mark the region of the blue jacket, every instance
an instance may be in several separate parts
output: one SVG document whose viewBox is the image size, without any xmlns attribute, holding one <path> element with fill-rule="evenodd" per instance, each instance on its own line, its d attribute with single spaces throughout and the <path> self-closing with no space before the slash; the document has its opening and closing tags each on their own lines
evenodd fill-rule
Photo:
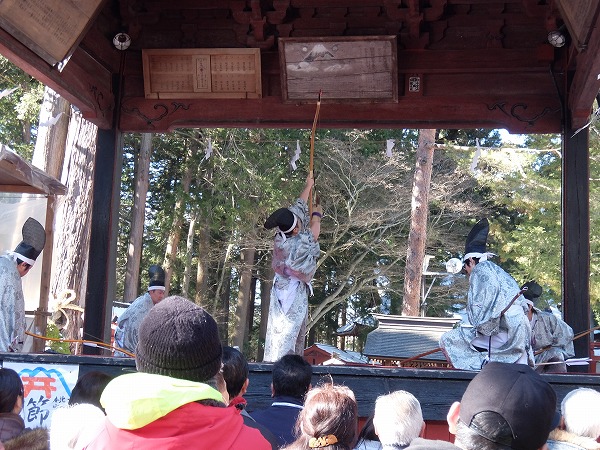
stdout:
<svg viewBox="0 0 600 450">
<path fill-rule="evenodd" d="M 281 396 L 277 396 L 273 398 L 273 402 L 271 406 L 265 409 L 251 412 L 251 416 L 259 423 L 266 427 L 272 433 L 285 445 L 291 444 L 295 440 L 294 427 L 299 414 L 303 408 L 303 404 L 302 400 L 293 397 Z"/>
</svg>

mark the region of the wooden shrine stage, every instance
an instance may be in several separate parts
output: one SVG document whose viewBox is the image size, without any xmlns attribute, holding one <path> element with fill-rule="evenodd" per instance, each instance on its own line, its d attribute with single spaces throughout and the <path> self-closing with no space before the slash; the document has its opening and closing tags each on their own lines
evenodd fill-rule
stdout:
<svg viewBox="0 0 600 450">
<path fill-rule="evenodd" d="M 313 366 L 313 386 L 320 382 L 332 380 L 336 383 L 345 385 L 352 389 L 356 397 L 361 421 L 370 415 L 377 396 L 401 389 L 412 393 L 420 400 L 424 418 L 428 424 L 426 437 L 449 440 L 446 423 L 446 414 L 453 401 L 459 401 L 469 382 L 475 376 L 476 372 L 449 369 L 423 369 L 401 368 L 334 366 Z M 63 365 L 77 365 L 79 369 L 79 376 L 91 371 L 98 370 L 114 375 L 135 371 L 135 363 L 133 359 L 96 356 L 79 356 L 56 354 L 32 354 L 0 353 L 0 362 L 25 363 L 42 367 L 48 370 Z M 270 389 L 272 364 L 260 363 L 250 363 L 250 385 L 245 397 L 248 402 L 248 411 L 264 408 L 270 405 L 271 399 Z M 568 392 L 579 387 L 589 387 L 600 391 L 600 374 L 570 373 L 568 374 L 549 374 L 543 375 L 553 387 L 560 402 Z"/>
</svg>

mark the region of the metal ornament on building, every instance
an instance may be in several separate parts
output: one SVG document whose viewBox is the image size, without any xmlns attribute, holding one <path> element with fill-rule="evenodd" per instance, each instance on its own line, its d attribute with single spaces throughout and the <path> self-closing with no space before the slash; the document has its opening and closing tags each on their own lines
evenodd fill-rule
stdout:
<svg viewBox="0 0 600 450">
<path fill-rule="evenodd" d="M 131 39 L 129 35 L 125 33 L 118 33 L 113 39 L 113 45 L 114 45 L 116 49 L 123 51 L 129 48 L 129 47 L 131 43 Z"/>
</svg>

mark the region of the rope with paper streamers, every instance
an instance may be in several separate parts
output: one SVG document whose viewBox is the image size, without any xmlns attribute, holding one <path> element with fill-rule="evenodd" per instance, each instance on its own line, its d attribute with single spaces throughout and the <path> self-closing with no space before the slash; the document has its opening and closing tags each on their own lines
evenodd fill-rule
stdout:
<svg viewBox="0 0 600 450">
<path fill-rule="evenodd" d="M 52 312 L 51 319 L 56 326 L 60 330 L 67 328 L 70 322 L 69 315 L 67 314 L 67 310 L 83 313 L 84 309 L 78 305 L 72 304 L 77 298 L 75 291 L 71 289 L 65 289 L 56 297 L 51 300 L 49 307 Z"/>
</svg>

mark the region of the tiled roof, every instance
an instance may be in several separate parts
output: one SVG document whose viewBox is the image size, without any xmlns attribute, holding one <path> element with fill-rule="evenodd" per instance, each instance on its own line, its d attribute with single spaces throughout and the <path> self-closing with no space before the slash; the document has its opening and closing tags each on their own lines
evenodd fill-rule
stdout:
<svg viewBox="0 0 600 450">
<path fill-rule="evenodd" d="M 347 351 L 341 350 L 332 345 L 319 343 L 315 343 L 314 345 L 333 356 L 335 354 L 336 358 L 342 361 L 350 363 L 367 363 L 368 361 L 366 357 L 357 352 L 351 351 Z"/>
<path fill-rule="evenodd" d="M 367 335 L 364 354 L 371 358 L 406 359 L 439 347 L 439 340 L 442 334 L 452 328 L 457 319 L 426 318 L 383 315 L 375 315 L 379 322 L 379 327 Z M 426 359 L 445 361 L 442 351 L 428 355 Z"/>
</svg>

